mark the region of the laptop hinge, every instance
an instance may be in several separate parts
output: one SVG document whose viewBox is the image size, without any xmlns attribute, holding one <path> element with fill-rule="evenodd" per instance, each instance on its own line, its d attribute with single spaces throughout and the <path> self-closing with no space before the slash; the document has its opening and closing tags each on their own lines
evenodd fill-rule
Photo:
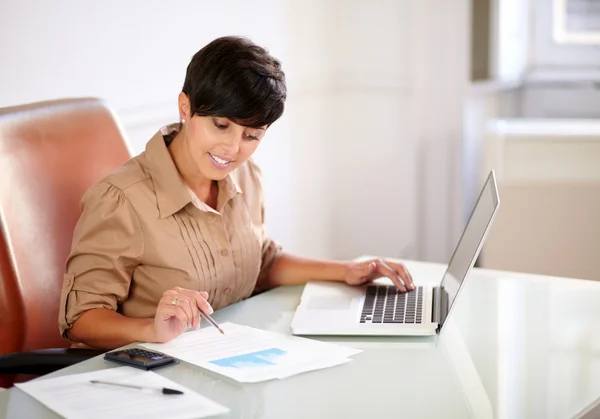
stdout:
<svg viewBox="0 0 600 419">
<path fill-rule="evenodd" d="M 433 287 L 433 303 L 432 318 L 432 322 L 438 324 L 437 331 L 439 332 L 446 318 L 448 311 L 448 294 L 443 287 Z"/>
</svg>

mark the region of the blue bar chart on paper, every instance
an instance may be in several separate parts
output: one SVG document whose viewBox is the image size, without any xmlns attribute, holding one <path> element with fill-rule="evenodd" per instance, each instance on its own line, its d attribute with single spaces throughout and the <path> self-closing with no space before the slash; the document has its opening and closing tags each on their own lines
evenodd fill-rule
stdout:
<svg viewBox="0 0 600 419">
<path fill-rule="evenodd" d="M 245 368 L 269 366 L 277 365 L 277 359 L 286 354 L 287 352 L 278 348 L 272 348 L 245 354 L 243 354 L 211 361 L 210 362 L 221 367 L 240 368 Z"/>
<path fill-rule="evenodd" d="M 181 360 L 240 382 L 257 382 L 285 378 L 299 373 L 341 365 L 350 361 L 349 357 L 359 353 L 358 349 L 271 332 L 231 323 L 224 323 L 219 326 L 226 332 L 223 336 L 215 328 L 209 327 L 186 333 L 169 342 L 162 344 L 143 343 L 142 346 L 170 355 Z"/>
</svg>

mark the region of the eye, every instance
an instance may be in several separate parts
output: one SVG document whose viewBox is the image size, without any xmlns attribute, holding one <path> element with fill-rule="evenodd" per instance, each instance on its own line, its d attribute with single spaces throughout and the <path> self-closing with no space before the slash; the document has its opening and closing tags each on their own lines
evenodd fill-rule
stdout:
<svg viewBox="0 0 600 419">
<path fill-rule="evenodd" d="M 247 138 L 254 141 L 258 141 L 259 139 L 258 137 L 247 133 L 245 134 Z"/>
<path fill-rule="evenodd" d="M 223 130 L 229 127 L 227 126 L 229 125 L 220 124 L 217 120 L 213 119 L 213 125 L 218 128 L 218 129 Z"/>
</svg>

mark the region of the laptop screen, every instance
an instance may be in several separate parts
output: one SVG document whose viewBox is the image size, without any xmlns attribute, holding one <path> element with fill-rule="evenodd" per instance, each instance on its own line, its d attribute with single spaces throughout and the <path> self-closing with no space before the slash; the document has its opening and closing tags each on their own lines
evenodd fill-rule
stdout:
<svg viewBox="0 0 600 419">
<path fill-rule="evenodd" d="M 491 171 L 477 201 L 470 217 L 447 268 L 446 272 L 442 280 L 441 287 L 447 296 L 447 309 L 442 315 L 442 323 L 452 306 L 457 295 L 461 284 L 464 280 L 475 261 L 479 253 L 488 228 L 492 220 L 499 203 L 494 172 Z"/>
</svg>

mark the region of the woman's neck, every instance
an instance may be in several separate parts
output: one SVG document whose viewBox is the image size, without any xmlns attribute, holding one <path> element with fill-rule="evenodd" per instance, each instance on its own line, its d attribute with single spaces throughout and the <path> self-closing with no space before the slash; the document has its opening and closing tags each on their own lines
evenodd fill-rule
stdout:
<svg viewBox="0 0 600 419">
<path fill-rule="evenodd" d="M 206 203 L 210 201 L 212 188 L 213 184 L 212 180 L 202 175 L 195 164 L 186 148 L 185 138 L 183 138 L 183 131 L 180 131 L 175 137 L 168 148 L 169 152 L 178 171 L 187 185 L 197 196 L 201 200 Z"/>
</svg>

